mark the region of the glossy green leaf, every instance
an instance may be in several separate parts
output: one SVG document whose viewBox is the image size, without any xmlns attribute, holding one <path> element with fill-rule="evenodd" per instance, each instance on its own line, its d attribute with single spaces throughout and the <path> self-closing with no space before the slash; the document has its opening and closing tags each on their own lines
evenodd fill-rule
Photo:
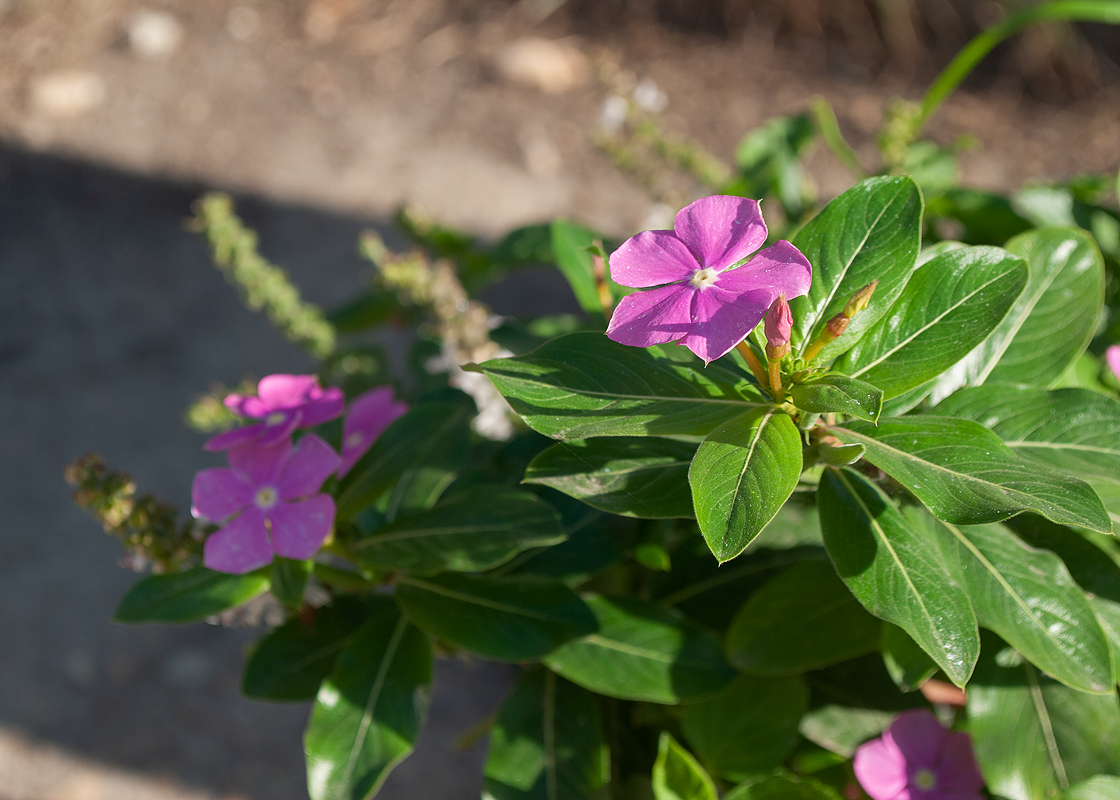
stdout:
<svg viewBox="0 0 1120 800">
<path fill-rule="evenodd" d="M 886 398 L 892 398 L 916 388 L 953 366 L 986 338 L 1003 320 L 1027 284 L 1029 272 L 1025 261 L 1001 249 L 992 247 L 968 247 L 943 252 L 915 271 L 905 288 L 887 314 L 835 363 L 835 370 L 881 387 Z"/>
<path fill-rule="evenodd" d="M 692 498 L 687 482 L 688 469 L 697 448 L 694 443 L 651 437 L 608 437 L 560 443 L 548 448 L 531 462 L 525 474 L 525 483 L 546 485 L 597 508 L 611 513 L 642 518 L 693 517 Z"/>
<path fill-rule="evenodd" d="M 429 635 L 483 657 L 501 661 L 521 661 L 539 659 L 567 641 L 596 630 L 596 618 L 577 594 L 559 582 L 532 576 L 498 578 L 460 574 L 445 574 L 423 579 L 410 577 L 401 579 L 396 590 L 396 598 L 407 617 Z"/>
<path fill-rule="evenodd" d="M 807 561 L 796 565 L 770 580 L 750 596 L 733 619 L 727 632 L 725 646 L 730 663 L 751 674 L 762 675 L 791 675 L 841 662 L 877 649 L 880 636 L 880 622 L 865 611 L 838 576 L 830 562 Z"/>
<path fill-rule="evenodd" d="M 660 738 L 657 757 L 653 767 L 652 780 L 653 793 L 655 800 L 719 800 L 716 788 L 711 778 L 700 765 L 693 755 L 680 745 L 668 731 L 663 731 Z"/>
<path fill-rule="evenodd" d="M 419 508 L 434 504 L 443 490 L 449 485 L 465 457 L 469 434 L 470 413 L 463 405 L 433 403 L 419 406 L 394 421 L 340 483 L 337 498 L 339 520 L 344 520 L 367 508 L 403 481 L 410 491 L 404 496 L 397 492 L 394 507 Z"/>
<path fill-rule="evenodd" d="M 1114 398 L 1086 389 L 1060 389 L 1048 391 L 1017 386 L 993 385 L 960 390 L 935 406 L 931 413 L 951 417 L 973 420 L 992 430 L 1017 454 L 1041 466 L 1081 478 L 1096 489 L 1115 521 L 1120 519 L 1120 403 Z"/>
<path fill-rule="evenodd" d="M 772 678 L 741 676 L 725 691 L 710 699 L 685 706 L 682 716 L 683 729 L 688 742 L 711 773 L 728 780 L 737 781 L 753 775 L 768 773 L 779 766 L 793 750 L 799 739 L 798 724 L 808 707 L 808 690 L 800 676 Z"/>
<path fill-rule="evenodd" d="M 790 390 L 791 399 L 794 405 L 801 410 L 816 413 L 836 412 L 873 422 L 877 421 L 882 410 L 883 402 L 883 391 L 877 387 L 862 381 L 838 374 L 830 374 L 807 382 L 793 385 Z"/>
<path fill-rule="evenodd" d="M 872 281 L 879 280 L 871 305 L 853 319 L 846 333 L 821 351 L 822 360 L 835 357 L 851 346 L 884 315 L 901 292 L 914 269 L 920 243 L 922 200 L 918 186 L 909 177 L 875 177 L 861 182 L 832 201 L 797 233 L 792 242 L 813 264 L 813 280 L 808 295 L 790 301 L 794 322 L 792 340 L 795 354 L 801 354 L 827 321 L 841 310 L 853 294 Z"/>
<path fill-rule="evenodd" d="M 826 470 L 819 485 L 818 501 L 825 544 L 840 576 L 857 599 L 874 615 L 905 629 L 959 687 L 966 684 L 978 657 L 980 644 L 978 626 L 967 595 L 944 564 L 936 541 L 927 536 L 924 528 L 914 528 L 879 488 L 853 470 Z"/>
<path fill-rule="evenodd" d="M 976 755 L 992 793 L 1013 800 L 1033 800 L 1055 796 L 1057 792 L 1100 773 L 1120 774 L 1120 709 L 1115 695 L 1093 695 L 1075 691 L 1039 673 L 1010 649 L 999 650 L 999 640 L 985 638 L 984 651 L 968 693 L 969 730 L 973 739 Z"/>
<path fill-rule="evenodd" d="M 267 569 L 243 575 L 234 575 L 215 572 L 200 566 L 178 573 L 148 576 L 133 585 L 121 601 L 114 614 L 114 620 L 123 623 L 159 622 L 168 623 L 180 623 L 197 621 L 247 602 L 267 591 L 270 584 Z"/>
<path fill-rule="evenodd" d="M 704 435 L 722 422 L 756 408 L 768 405 L 747 378 L 716 365 L 705 368 L 674 361 L 657 348 L 634 348 L 613 342 L 601 334 L 585 332 L 561 336 L 522 357 L 491 360 L 474 368 L 487 375 L 532 429 L 561 440 L 599 436 L 669 435 L 676 434 Z"/>
<path fill-rule="evenodd" d="M 892 712 L 873 709 L 847 707 L 829 704 L 815 709 L 802 718 L 799 729 L 806 738 L 824 748 L 847 758 L 851 758 L 860 744 L 878 735 L 890 725 L 896 715 Z"/>
<path fill-rule="evenodd" d="M 609 758 L 598 702 L 593 695 L 546 670 L 538 668 L 525 673 L 501 708 L 491 732 L 485 771 L 484 800 L 601 800 L 607 796 L 607 785 L 610 779 Z"/>
<path fill-rule="evenodd" d="M 697 699 L 720 691 L 734 679 L 734 672 L 724 659 L 717 639 L 702 629 L 660 606 L 639 600 L 611 598 L 590 594 L 584 598 L 597 619 L 598 631 L 567 643 L 545 658 L 545 663 L 558 674 L 592 691 L 612 697 L 670 704 Z"/>
<path fill-rule="evenodd" d="M 792 775 L 776 775 L 755 783 L 740 785 L 724 796 L 724 800 L 841 800 L 841 795 L 828 785 L 811 779 Z"/>
<path fill-rule="evenodd" d="M 688 474 L 697 521 L 703 535 L 716 559 L 722 563 L 739 555 L 774 517 L 796 487 L 802 468 L 801 437 L 791 417 L 770 407 L 755 411 L 725 422 L 709 434 L 699 447 Z"/>
<path fill-rule="evenodd" d="M 1007 243 L 1006 250 L 1027 260 L 1030 274 L 1026 288 L 1001 323 L 939 382 L 933 396 L 935 402 L 962 385 L 976 386 L 986 382 L 1007 382 L 1046 387 L 1054 384 L 1085 349 L 1096 328 L 1104 297 L 1104 264 L 1098 248 L 1087 233 L 1067 228 L 1045 228 L 1024 233 Z"/>
<path fill-rule="evenodd" d="M 1074 582 L 1063 562 L 1051 552 L 1032 548 L 1001 525 L 959 526 L 943 523 L 916 508 L 908 508 L 906 519 L 937 539 L 948 564 L 967 591 L 981 626 L 996 632 L 1034 664 L 1068 686 L 1086 692 L 1111 692 L 1113 684 L 1110 645 L 1082 589 Z"/>
<path fill-rule="evenodd" d="M 569 284 L 581 308 L 587 312 L 602 312 L 603 306 L 599 295 L 597 281 L 594 271 L 591 253 L 587 250 L 598 237 L 589 229 L 568 220 L 559 219 L 551 224 L 551 247 L 555 262 Z M 609 285 L 618 286 L 609 280 L 609 272 L 603 275 L 603 280 L 607 281 Z"/>
<path fill-rule="evenodd" d="M 889 623 L 884 623 L 882 648 L 884 665 L 896 685 L 902 692 L 913 692 L 938 671 L 938 665 L 903 629 Z"/>
<path fill-rule="evenodd" d="M 465 572 L 483 571 L 503 563 L 526 549 L 557 544 L 565 539 L 557 512 L 549 505 L 531 493 L 499 486 L 482 485 L 448 498 L 429 510 L 400 518 L 355 543 L 350 550 L 360 563 L 376 569 L 408 572 L 413 575 L 430 575 L 444 571 Z"/>
<path fill-rule="evenodd" d="M 860 443 L 866 446 L 865 458 L 907 488 L 937 516 L 955 524 L 974 524 L 1001 521 L 1024 511 L 1034 511 L 1055 522 L 1077 525 L 1104 532 L 1111 531 L 1112 523 L 1098 496 L 1084 482 L 1047 471 L 1013 453 L 990 429 L 969 420 L 926 416 L 893 419 L 881 422 L 877 428 L 865 423 L 852 423 L 829 430 L 846 443 Z"/>
<path fill-rule="evenodd" d="M 297 609 L 302 606 L 304 591 L 313 566 L 311 561 L 301 561 L 277 557 L 273 561 L 271 568 L 271 577 L 270 590 L 275 599 L 284 606 Z"/>
<path fill-rule="evenodd" d="M 1120 796 L 1120 777 L 1113 775 L 1097 775 L 1072 787 L 1062 795 L 1063 800 L 1117 800 Z"/>
<path fill-rule="evenodd" d="M 366 619 L 368 611 L 362 602 L 352 597 L 339 597 L 329 605 L 319 608 L 308 618 L 295 616 L 257 641 L 248 659 L 242 678 L 242 693 L 255 699 L 278 701 L 308 701 L 314 699 L 321 683 L 332 671 L 339 653 Z"/>
</svg>

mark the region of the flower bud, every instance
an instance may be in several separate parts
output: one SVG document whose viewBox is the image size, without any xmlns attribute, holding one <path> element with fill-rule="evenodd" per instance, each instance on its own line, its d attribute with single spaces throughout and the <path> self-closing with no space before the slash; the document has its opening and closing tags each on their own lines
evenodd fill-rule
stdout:
<svg viewBox="0 0 1120 800">
<path fill-rule="evenodd" d="M 779 294 L 767 312 L 764 323 L 764 331 L 767 342 L 766 355 L 769 360 L 779 360 L 790 352 L 790 340 L 793 319 L 788 303 L 783 294 Z"/>
<path fill-rule="evenodd" d="M 831 336 L 830 340 L 837 338 L 845 332 L 851 319 L 842 312 L 831 318 L 826 324 L 826 331 Z"/>
<path fill-rule="evenodd" d="M 853 317 L 868 306 L 872 295 L 876 288 L 878 282 L 876 279 L 858 291 L 849 299 L 842 312 L 843 316 L 849 319 Z"/>
</svg>

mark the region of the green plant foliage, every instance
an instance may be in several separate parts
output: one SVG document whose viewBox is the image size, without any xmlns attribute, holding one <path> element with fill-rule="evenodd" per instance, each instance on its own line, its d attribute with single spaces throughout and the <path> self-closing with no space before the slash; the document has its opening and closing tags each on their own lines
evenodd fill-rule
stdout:
<svg viewBox="0 0 1120 800">
<path fill-rule="evenodd" d="M 794 384 L 790 390 L 792 402 L 800 410 L 815 413 L 823 413 L 834 412 L 873 422 L 877 422 L 883 406 L 883 391 L 877 387 L 862 381 L 838 374 L 830 374 L 802 383 Z"/>
<path fill-rule="evenodd" d="M 859 745 L 881 733 L 895 717 L 893 713 L 874 709 L 858 708 L 828 704 L 815 709 L 802 716 L 799 729 L 806 738 L 818 745 L 845 758 L 851 758 Z"/>
<path fill-rule="evenodd" d="M 288 607 L 298 609 L 302 604 L 305 589 L 312 570 L 312 561 L 299 561 L 278 557 L 273 560 L 271 572 L 270 591 L 277 601 Z"/>
<path fill-rule="evenodd" d="M 159 622 L 170 623 L 181 623 L 197 621 L 247 602 L 268 590 L 270 583 L 267 570 L 241 575 L 232 575 L 215 572 L 200 566 L 178 573 L 148 576 L 134 585 L 120 602 L 114 614 L 114 621 L 125 623 Z"/>
<path fill-rule="evenodd" d="M 665 731 L 661 735 L 658 750 L 658 755 L 653 767 L 652 786 L 655 800 L 719 800 L 716 788 L 711 778 L 692 755 L 675 740 L 669 732 Z"/>
<path fill-rule="evenodd" d="M 724 800 L 840 800 L 841 795 L 829 786 L 821 782 L 792 775 L 777 775 L 758 782 L 741 785 L 725 795 Z"/>
</svg>

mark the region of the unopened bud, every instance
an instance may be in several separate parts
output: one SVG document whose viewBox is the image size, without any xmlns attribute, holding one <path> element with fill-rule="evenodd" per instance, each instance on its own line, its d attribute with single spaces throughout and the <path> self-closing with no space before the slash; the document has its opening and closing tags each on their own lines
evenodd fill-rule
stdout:
<svg viewBox="0 0 1120 800">
<path fill-rule="evenodd" d="M 787 355 L 790 351 L 790 340 L 793 319 L 788 303 L 782 293 L 777 298 L 766 313 L 764 324 L 764 331 L 767 342 L 766 351 L 767 358 L 772 361 L 779 360 Z"/>
<path fill-rule="evenodd" d="M 837 338 L 845 332 L 851 319 L 842 312 L 831 318 L 826 324 L 826 330 L 832 340 Z"/>
<path fill-rule="evenodd" d="M 849 299 L 842 312 L 843 316 L 849 319 L 853 317 L 867 307 L 878 283 L 876 279 L 858 291 Z"/>
</svg>

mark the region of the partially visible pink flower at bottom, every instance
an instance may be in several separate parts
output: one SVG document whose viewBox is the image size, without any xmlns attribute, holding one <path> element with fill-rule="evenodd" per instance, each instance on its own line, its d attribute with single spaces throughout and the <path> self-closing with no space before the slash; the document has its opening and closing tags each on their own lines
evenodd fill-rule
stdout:
<svg viewBox="0 0 1120 800">
<path fill-rule="evenodd" d="M 408 411 L 408 404 L 395 399 L 392 387 L 386 386 L 373 389 L 360 395 L 352 401 L 344 419 L 341 453 L 342 458 L 338 473 L 339 478 L 344 476 L 370 448 L 374 442 L 390 423 Z"/>
<path fill-rule="evenodd" d="M 1120 345 L 1113 345 L 1106 349 L 1106 360 L 1110 368 L 1115 376 L 1120 380 Z"/>
<path fill-rule="evenodd" d="M 268 448 L 253 442 L 229 449 L 230 468 L 207 469 L 196 474 L 192 487 L 192 513 L 194 517 L 226 524 L 207 538 L 204 547 L 204 565 L 215 571 L 238 574 L 246 573 L 270 563 L 274 555 L 301 560 L 309 559 L 319 549 L 332 528 L 335 512 L 334 500 L 328 495 L 318 493 L 324 481 L 337 470 L 341 458 L 316 434 L 303 437 L 294 449 L 288 438 Z"/>
<path fill-rule="evenodd" d="M 966 734 L 945 729 L 929 711 L 916 710 L 902 713 L 881 737 L 861 745 L 855 755 L 853 766 L 857 779 L 872 800 L 982 800 L 981 790 L 984 780 L 975 760 L 970 737 Z"/>
</svg>

